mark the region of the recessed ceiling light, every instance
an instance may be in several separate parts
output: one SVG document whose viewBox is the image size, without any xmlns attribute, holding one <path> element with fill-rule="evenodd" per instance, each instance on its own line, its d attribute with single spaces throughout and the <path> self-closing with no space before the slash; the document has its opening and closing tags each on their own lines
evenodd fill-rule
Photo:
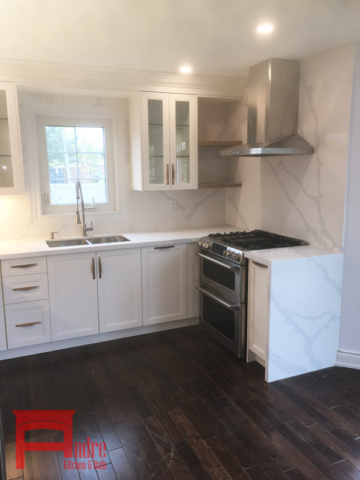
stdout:
<svg viewBox="0 0 360 480">
<path fill-rule="evenodd" d="M 184 66 L 180 67 L 180 72 L 183 73 L 188 74 L 192 72 L 192 68 L 189 66 Z"/>
<path fill-rule="evenodd" d="M 262 24 L 257 27 L 257 32 L 260 33 L 268 33 L 272 32 L 273 28 L 273 26 L 269 24 Z"/>
</svg>

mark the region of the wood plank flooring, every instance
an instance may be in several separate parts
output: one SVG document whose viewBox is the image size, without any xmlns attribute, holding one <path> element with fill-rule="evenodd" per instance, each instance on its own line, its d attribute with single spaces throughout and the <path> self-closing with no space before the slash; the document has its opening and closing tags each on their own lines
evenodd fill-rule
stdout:
<svg viewBox="0 0 360 480">
<path fill-rule="evenodd" d="M 237 359 L 196 327 L 181 329 L 0 362 L 0 398 L 6 436 L 7 480 L 134 480 L 138 479 L 175 480 L 268 480 L 347 480 L 360 479 L 360 370 L 333 368 L 270 384 L 265 383 L 263 368 Z M 69 470 L 65 469 L 63 454 L 59 452 L 26 452 L 25 471 L 15 469 L 15 409 L 74 409 L 74 441 L 84 442 L 87 436 L 93 442 L 106 442 L 106 469 Z M 27 440 L 36 441 L 59 440 L 57 432 L 33 431 Z M 96 453 L 93 460 L 101 460 Z"/>
</svg>

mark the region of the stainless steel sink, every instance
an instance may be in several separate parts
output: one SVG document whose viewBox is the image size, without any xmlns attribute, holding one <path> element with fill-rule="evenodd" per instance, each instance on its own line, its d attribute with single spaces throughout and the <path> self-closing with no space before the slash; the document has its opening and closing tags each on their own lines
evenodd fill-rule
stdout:
<svg viewBox="0 0 360 480">
<path fill-rule="evenodd" d="M 83 239 L 85 238 L 77 239 L 51 240 L 46 241 L 47 245 L 51 248 L 66 247 L 78 246 L 89 245 L 101 244 L 112 243 L 118 243 L 122 242 L 129 241 L 128 239 L 121 235 L 113 235 L 111 236 L 105 236 Z"/>
<path fill-rule="evenodd" d="M 121 235 L 115 235 L 113 236 L 108 236 L 96 237 L 87 239 L 87 241 L 91 243 L 92 244 L 97 244 L 116 243 L 129 241 L 128 239 Z"/>
<path fill-rule="evenodd" d="M 47 245 L 51 248 L 66 247 L 77 246 L 86 245 L 90 245 L 90 243 L 85 239 L 69 239 L 67 240 L 56 240 L 46 241 Z"/>
</svg>

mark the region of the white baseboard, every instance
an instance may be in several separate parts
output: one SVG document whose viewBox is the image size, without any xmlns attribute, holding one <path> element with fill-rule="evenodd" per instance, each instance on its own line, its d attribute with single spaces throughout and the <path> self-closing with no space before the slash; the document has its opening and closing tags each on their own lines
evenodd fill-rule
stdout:
<svg viewBox="0 0 360 480">
<path fill-rule="evenodd" d="M 0 352 L 0 360 L 15 358 L 65 349 L 74 347 L 103 342 L 134 336 L 141 335 L 179 328 L 196 325 L 199 323 L 199 317 L 194 317 L 194 318 L 176 321 L 121 330 L 105 333 L 70 339 L 43 344 L 6 350 Z"/>
<path fill-rule="evenodd" d="M 360 369 L 360 352 L 348 351 L 342 350 L 338 350 L 337 355 L 336 366 L 345 367 L 349 368 Z"/>
</svg>

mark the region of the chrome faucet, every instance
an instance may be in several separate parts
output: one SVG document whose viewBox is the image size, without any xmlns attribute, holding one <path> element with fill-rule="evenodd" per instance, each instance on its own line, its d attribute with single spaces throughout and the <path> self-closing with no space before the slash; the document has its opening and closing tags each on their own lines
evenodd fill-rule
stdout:
<svg viewBox="0 0 360 480">
<path fill-rule="evenodd" d="M 75 213 L 76 215 L 76 224 L 82 224 L 82 236 L 86 238 L 88 230 L 89 231 L 93 231 L 93 224 L 91 220 L 90 225 L 91 226 L 87 226 L 85 220 L 85 210 L 86 210 L 84 202 L 82 190 L 81 183 L 82 182 L 78 181 L 76 183 L 76 190 L 77 208 Z M 81 210 L 79 210 L 79 200 L 81 200 Z M 95 205 L 94 207 L 86 208 L 89 209 L 95 209 Z M 82 213 L 82 221 L 80 218 L 80 213 Z"/>
</svg>

